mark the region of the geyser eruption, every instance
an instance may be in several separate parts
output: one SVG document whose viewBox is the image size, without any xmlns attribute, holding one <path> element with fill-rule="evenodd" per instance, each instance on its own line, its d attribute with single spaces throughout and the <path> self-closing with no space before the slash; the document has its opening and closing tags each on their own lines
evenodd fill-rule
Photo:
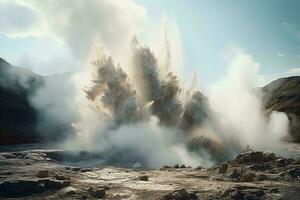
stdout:
<svg viewBox="0 0 300 200">
<path fill-rule="evenodd" d="M 144 118 L 145 114 L 144 110 L 139 103 L 134 90 L 132 89 L 128 79 L 127 74 L 118 66 L 116 68 L 111 57 L 106 58 L 104 55 L 103 57 L 99 59 L 92 62 L 92 63 L 96 68 L 96 80 L 93 81 L 94 85 L 90 90 L 86 91 L 88 100 L 95 101 L 99 100 L 101 103 L 101 110 L 105 112 L 109 115 L 112 120 L 118 124 L 129 122 L 135 122 Z"/>
<path fill-rule="evenodd" d="M 202 159 L 195 153 L 188 151 L 187 142 L 189 139 L 183 132 L 188 133 L 190 128 L 199 122 L 199 114 L 193 111 L 199 111 L 199 105 L 204 104 L 203 95 L 198 91 L 191 90 L 191 98 L 188 98 L 186 107 L 180 100 L 181 94 L 181 90 L 177 76 L 169 72 L 162 75 L 154 54 L 146 47 L 141 47 L 136 44 L 133 53 L 133 59 L 132 63 L 133 71 L 133 80 L 131 81 L 125 72 L 120 66 L 116 66 L 111 57 L 107 57 L 102 55 L 91 62 L 94 69 L 93 78 L 91 87 L 85 90 L 86 96 L 92 105 L 96 112 L 101 113 L 107 124 L 104 129 L 92 130 L 98 133 L 88 134 L 95 138 L 91 140 L 95 145 L 91 148 L 106 155 L 104 159 L 108 162 L 118 163 L 124 165 L 139 163 L 145 167 L 177 163 L 193 165 L 208 165 L 212 163 L 210 160 Z M 126 155 L 120 156 L 126 150 Z M 99 119 L 98 123 L 104 122 Z M 78 128 L 86 126 L 75 126 Z M 86 123 L 81 121 L 80 124 Z"/>
<path fill-rule="evenodd" d="M 157 61 L 150 49 L 146 47 L 141 47 L 136 44 L 134 48 L 133 65 L 133 81 L 135 84 L 137 90 L 138 96 L 140 96 L 144 104 L 150 104 L 149 109 L 151 114 L 155 115 L 159 118 L 161 123 L 165 125 L 169 125 L 173 126 L 180 123 L 180 118 L 183 110 L 182 105 L 178 97 L 181 91 L 177 77 L 170 72 L 163 73 L 158 66 Z"/>
<path fill-rule="evenodd" d="M 207 98 L 198 90 L 198 82 L 196 73 L 194 73 L 191 86 L 188 90 L 185 90 L 174 73 L 160 67 L 156 58 L 149 48 L 140 46 L 135 38 L 133 43 L 132 54 L 131 68 L 130 77 L 120 65 L 115 65 L 113 58 L 102 55 L 97 57 L 91 62 L 94 70 L 92 86 L 85 90 L 86 96 L 97 113 L 101 113 L 102 119 L 93 123 L 106 123 L 104 128 L 92 130 L 89 148 L 99 152 L 103 157 L 103 162 L 130 166 L 138 164 L 144 167 L 154 167 L 159 165 L 181 163 L 195 166 L 200 164 L 206 166 L 229 158 L 249 145 L 254 148 L 265 149 L 271 149 L 272 145 L 280 141 L 280 137 L 286 134 L 288 122 L 284 114 L 273 113 L 270 117 L 265 117 L 259 93 L 253 89 L 253 83 L 257 75 L 258 65 L 252 61 L 250 56 L 243 52 L 235 52 L 229 71 L 229 75 L 220 82 L 213 86 Z M 274 139 L 266 140 L 267 136 Z"/>
</svg>

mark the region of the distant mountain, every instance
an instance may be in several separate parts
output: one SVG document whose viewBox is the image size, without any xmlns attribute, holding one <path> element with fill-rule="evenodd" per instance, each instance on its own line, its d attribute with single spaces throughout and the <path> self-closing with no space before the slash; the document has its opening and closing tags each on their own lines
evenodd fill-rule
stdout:
<svg viewBox="0 0 300 200">
<path fill-rule="evenodd" d="M 294 77 L 281 78 L 274 81 L 263 87 L 264 97 L 264 104 L 267 111 L 279 111 L 287 113 L 290 121 L 290 127 L 291 135 L 294 141 L 300 142 L 300 76 L 292 76 Z"/>
<path fill-rule="evenodd" d="M 13 66 L 0 57 L 0 144 L 25 143 L 57 139 L 67 132 L 72 132 L 69 127 L 58 120 L 51 120 L 51 123 L 47 120 L 47 116 L 41 110 L 37 111 L 35 107 L 32 106 L 30 101 L 31 97 L 37 93 L 40 89 L 44 87 L 47 81 L 58 82 L 56 81 L 62 82 L 68 78 L 68 74 L 64 74 L 44 77 L 34 73 L 29 70 Z M 293 141 L 300 142 L 300 76 L 293 76 L 295 77 L 281 78 L 276 80 L 263 87 L 262 89 L 264 96 L 264 104 L 267 112 L 276 111 L 286 112 L 291 123 L 290 129 Z M 44 120 L 48 122 L 41 125 L 39 122 Z M 53 98 L 57 98 L 54 93 Z M 50 103 L 53 99 L 49 99 Z M 63 113 L 67 113 L 65 109 Z"/>
<path fill-rule="evenodd" d="M 17 67 L 10 64 L 0 57 L 0 144 L 10 144 L 36 142 L 62 139 L 62 135 L 69 131 L 70 127 L 67 127 L 58 121 L 52 120 L 48 120 L 46 113 L 33 106 L 31 101 L 33 96 L 35 96 L 40 90 L 45 87 L 45 83 L 50 81 L 54 82 L 65 78 L 64 75 L 46 76 L 45 77 L 34 73 L 27 69 Z M 49 99 L 51 102 L 53 99 Z"/>
<path fill-rule="evenodd" d="M 0 58 L 0 144 L 22 143 L 27 142 L 34 142 L 40 139 L 35 129 L 35 125 L 37 124 L 37 113 L 34 108 L 30 104 L 28 96 L 35 94 L 34 93 L 43 83 L 43 77 L 40 76 L 28 70 L 16 67 L 11 65 L 7 62 L 4 59 Z"/>
</svg>

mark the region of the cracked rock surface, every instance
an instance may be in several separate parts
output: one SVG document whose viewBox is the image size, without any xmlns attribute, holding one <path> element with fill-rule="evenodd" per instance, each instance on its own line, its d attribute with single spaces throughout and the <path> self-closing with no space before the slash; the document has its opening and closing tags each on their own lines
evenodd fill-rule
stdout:
<svg viewBox="0 0 300 200">
<path fill-rule="evenodd" d="M 237 155 L 235 159 L 220 164 L 207 169 L 201 167 L 193 168 L 184 166 L 180 167 L 165 166 L 160 168 L 149 170 L 139 170 L 130 168 L 91 166 L 88 167 L 78 166 L 61 162 L 63 158 L 71 155 L 70 152 L 58 150 L 31 150 L 27 151 L 22 151 L 6 153 L 0 153 L 0 199 L 83 199 L 158 199 L 174 200 L 215 199 L 246 199 L 250 200 L 271 199 L 300 199 L 300 162 L 296 160 L 279 157 L 272 153 L 268 153 L 251 151 Z"/>
</svg>

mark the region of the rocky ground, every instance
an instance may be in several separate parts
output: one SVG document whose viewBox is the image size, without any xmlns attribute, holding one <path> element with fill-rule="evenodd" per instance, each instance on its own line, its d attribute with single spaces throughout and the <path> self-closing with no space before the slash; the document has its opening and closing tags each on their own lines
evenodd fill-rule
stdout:
<svg viewBox="0 0 300 200">
<path fill-rule="evenodd" d="M 273 153 L 267 153 L 250 151 L 245 153 L 239 154 L 235 159 L 207 169 L 201 167 L 195 168 L 183 166 L 165 166 L 161 168 L 152 170 L 141 170 L 112 167 L 83 167 L 73 166 L 62 162 L 67 156 L 69 160 L 72 155 L 72 153 L 58 150 L 29 150 L 9 153 L 0 153 L 0 199 L 92 199 L 163 199 L 167 200 L 220 199 L 247 199 L 251 200 L 262 199 L 300 199 L 300 161 L 275 156 Z M 78 157 L 83 157 L 88 154 L 85 152 Z"/>
</svg>

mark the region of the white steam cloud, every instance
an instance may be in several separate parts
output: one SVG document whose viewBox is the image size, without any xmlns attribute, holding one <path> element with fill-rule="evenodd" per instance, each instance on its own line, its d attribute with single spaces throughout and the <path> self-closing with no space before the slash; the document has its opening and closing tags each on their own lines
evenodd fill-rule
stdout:
<svg viewBox="0 0 300 200">
<path fill-rule="evenodd" d="M 45 114 L 44 123 L 50 127 L 54 119 L 65 125 L 72 125 L 78 137 L 67 142 L 66 147 L 91 150 L 101 153 L 103 164 L 138 165 L 149 167 L 177 163 L 195 166 L 200 165 L 208 166 L 230 156 L 249 145 L 254 148 L 269 149 L 288 133 L 288 117 L 282 113 L 273 113 L 269 116 L 265 115 L 260 92 L 254 87 L 259 75 L 259 64 L 253 61 L 250 55 L 239 49 L 233 51 L 227 76 L 212 86 L 206 98 L 198 89 L 196 75 L 194 75 L 192 87 L 186 90 L 177 75 L 178 70 L 183 64 L 183 55 L 178 27 L 174 21 L 175 36 L 168 35 L 167 23 L 164 24 L 162 42 L 154 43 L 156 55 L 147 47 L 143 47 L 138 43 L 136 38 L 143 29 L 146 19 L 146 10 L 131 0 L 67 0 L 63 1 L 57 0 L 22 0 L 16 1 L 42 17 L 42 27 L 40 31 L 44 34 L 50 34 L 69 46 L 75 60 L 80 61 L 82 67 L 75 73 L 67 74 L 53 80 L 47 80 L 44 87 L 32 99 L 33 105 Z M 99 43 L 102 49 L 92 50 L 95 43 Z"/>
<path fill-rule="evenodd" d="M 227 76 L 212 86 L 209 94 L 210 108 L 215 112 L 219 128 L 224 135 L 221 137 L 227 137 L 244 146 L 249 145 L 256 148 L 270 148 L 276 144 L 282 138 L 288 134 L 288 117 L 283 113 L 271 113 L 271 117 L 267 117 L 262 102 L 262 96 L 259 90 L 254 87 L 259 78 L 259 64 L 253 61 L 252 57 L 244 51 L 236 47 L 232 52 L 232 55 Z"/>
</svg>

